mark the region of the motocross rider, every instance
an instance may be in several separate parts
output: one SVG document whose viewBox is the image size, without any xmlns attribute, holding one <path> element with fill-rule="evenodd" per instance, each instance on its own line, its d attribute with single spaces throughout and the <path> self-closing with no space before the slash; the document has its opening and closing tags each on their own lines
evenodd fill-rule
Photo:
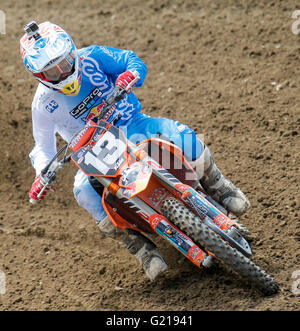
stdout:
<svg viewBox="0 0 300 331">
<path fill-rule="evenodd" d="M 42 187 L 42 178 L 41 171 L 49 162 L 56 153 L 56 132 L 66 141 L 70 142 L 74 134 L 84 127 L 88 121 L 100 115 L 105 100 L 113 91 L 116 85 L 124 90 L 139 74 L 139 79 L 135 86 L 142 86 L 148 69 L 141 59 L 137 57 L 133 51 L 95 45 L 77 49 L 69 34 L 60 27 L 49 22 L 38 24 L 33 21 L 23 27 L 26 32 L 20 41 L 21 55 L 25 66 L 40 83 L 37 88 L 32 104 L 32 122 L 35 145 L 29 156 L 36 173 L 35 179 L 29 193 L 29 197 L 37 201 L 45 197 L 47 190 L 38 198 L 39 193 Z M 105 119 L 118 127 L 122 127 L 128 138 L 135 142 L 152 137 L 158 134 L 162 135 L 180 147 L 191 164 L 195 168 L 201 184 L 210 196 L 216 200 L 228 210 L 237 215 L 241 215 L 249 208 L 250 204 L 246 196 L 227 179 L 223 175 L 214 163 L 211 153 L 206 145 L 196 137 L 195 132 L 187 126 L 169 119 L 149 117 L 141 112 L 141 104 L 133 92 L 129 91 L 126 96 Z M 79 170 L 75 176 L 74 187 L 74 195 L 79 205 L 86 209 L 94 218 L 100 230 L 107 235 L 114 236 L 117 232 L 104 210 L 98 190 L 92 179 Z M 134 254 L 151 280 L 168 268 L 166 263 L 161 253 L 153 243 L 139 232 L 131 231 L 126 233 L 124 241 L 129 252 Z"/>
</svg>

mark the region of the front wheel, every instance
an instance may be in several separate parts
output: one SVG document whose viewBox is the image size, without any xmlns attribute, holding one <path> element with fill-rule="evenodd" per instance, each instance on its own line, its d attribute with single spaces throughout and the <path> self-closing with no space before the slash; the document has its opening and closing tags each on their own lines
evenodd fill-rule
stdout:
<svg viewBox="0 0 300 331">
<path fill-rule="evenodd" d="M 251 283 L 253 287 L 257 289 L 261 294 L 266 296 L 274 294 L 278 292 L 278 286 L 274 279 L 256 265 L 248 258 L 225 241 L 221 237 L 202 222 L 200 218 L 183 204 L 174 198 L 168 198 L 163 203 L 161 210 L 164 216 L 193 240 L 208 251 L 238 274 Z"/>
</svg>

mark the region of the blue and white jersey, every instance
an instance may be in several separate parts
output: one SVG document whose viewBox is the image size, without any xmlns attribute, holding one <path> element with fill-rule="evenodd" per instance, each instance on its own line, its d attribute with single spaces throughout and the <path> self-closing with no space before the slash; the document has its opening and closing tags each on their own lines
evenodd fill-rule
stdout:
<svg viewBox="0 0 300 331">
<path fill-rule="evenodd" d="M 45 167 L 56 153 L 56 132 L 67 142 L 85 125 L 87 121 L 99 115 L 105 99 L 113 92 L 117 77 L 122 73 L 128 70 L 138 72 L 140 78 L 135 86 L 142 86 L 146 76 L 147 68 L 143 61 L 136 56 L 134 52 L 127 50 L 121 50 L 103 46 L 94 45 L 78 50 L 81 63 L 82 76 L 80 92 L 75 96 L 68 96 L 52 90 L 40 83 L 37 89 L 32 105 L 32 117 L 33 133 L 35 145 L 30 154 L 30 158 L 37 174 Z M 111 121 L 118 112 L 121 112 L 122 116 L 117 125 L 126 125 L 133 115 L 141 111 L 141 104 L 132 91 L 121 101 L 117 105 L 116 111 L 112 114 L 107 115 L 106 120 Z"/>
</svg>

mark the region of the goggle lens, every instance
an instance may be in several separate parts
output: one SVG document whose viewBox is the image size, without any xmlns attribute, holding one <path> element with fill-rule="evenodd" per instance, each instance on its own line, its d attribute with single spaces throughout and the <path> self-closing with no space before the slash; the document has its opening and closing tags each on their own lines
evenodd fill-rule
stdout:
<svg viewBox="0 0 300 331">
<path fill-rule="evenodd" d="M 38 77 L 43 80 L 51 82 L 59 82 L 65 79 L 73 72 L 73 68 L 75 67 L 75 57 L 70 54 L 66 58 L 62 60 L 57 64 L 53 67 L 42 72 L 38 74 L 34 74 Z"/>
</svg>

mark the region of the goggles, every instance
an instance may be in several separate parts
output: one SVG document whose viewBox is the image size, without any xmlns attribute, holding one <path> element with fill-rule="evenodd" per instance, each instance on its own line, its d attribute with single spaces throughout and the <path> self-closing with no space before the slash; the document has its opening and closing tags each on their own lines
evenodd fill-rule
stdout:
<svg viewBox="0 0 300 331">
<path fill-rule="evenodd" d="M 69 75 L 73 73 L 75 66 L 75 58 L 73 55 L 69 54 L 68 56 L 52 67 L 39 73 L 38 73 L 34 75 L 45 81 L 54 82 L 58 83 L 62 81 L 68 77 Z"/>
</svg>

